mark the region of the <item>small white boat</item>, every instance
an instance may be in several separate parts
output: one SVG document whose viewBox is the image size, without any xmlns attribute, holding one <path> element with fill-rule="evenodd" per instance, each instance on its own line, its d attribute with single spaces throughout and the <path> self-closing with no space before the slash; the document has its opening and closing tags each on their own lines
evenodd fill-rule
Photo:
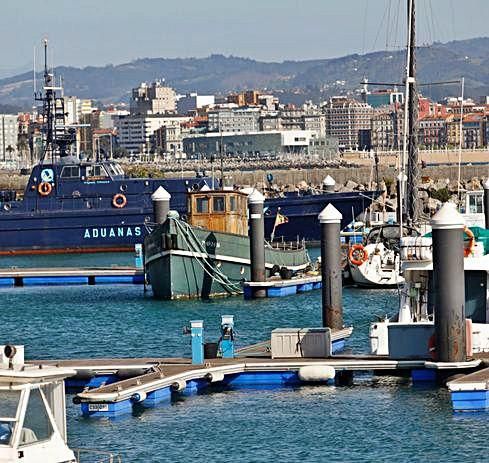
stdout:
<svg viewBox="0 0 489 463">
<path fill-rule="evenodd" d="M 360 244 L 356 244 L 351 247 L 348 253 L 348 264 L 352 280 L 357 286 L 383 288 L 395 287 L 404 283 L 404 279 L 401 274 L 400 255 L 399 249 L 400 231 L 398 225 L 382 225 L 384 226 L 374 227 L 367 236 L 365 245 Z M 403 227 L 403 236 L 419 236 L 418 232 L 411 228 Z"/>
<path fill-rule="evenodd" d="M 405 283 L 402 288 L 398 312 L 391 320 L 387 317 L 370 325 L 370 341 L 371 353 L 375 355 L 388 355 L 396 358 L 403 355 L 404 347 L 400 353 L 399 345 L 403 344 L 407 353 L 423 358 L 431 358 L 430 340 L 434 331 L 435 291 L 433 277 L 432 238 L 425 237 L 403 239 L 401 243 L 401 253 Z M 489 285 L 489 254 L 485 254 L 483 243 L 474 241 L 470 231 L 466 230 L 469 238 L 465 248 L 464 270 L 465 288 L 465 309 L 467 336 L 467 350 L 469 355 L 489 352 L 489 300 L 487 296 Z"/>
<path fill-rule="evenodd" d="M 98 456 L 96 461 L 117 463 L 122 462 L 119 455 L 96 450 L 70 449 L 67 444 L 66 411 L 64 379 L 76 374 L 75 370 L 48 365 L 32 365 L 24 363 L 24 346 L 0 345 L 0 463 L 80 463 L 80 454 L 87 453 Z"/>
<path fill-rule="evenodd" d="M 8 346 L 1 346 L 0 361 L 0 463 L 18 462 L 29 463 L 53 463 L 76 462 L 75 453 L 67 446 L 64 378 L 75 374 L 74 370 L 52 366 L 43 367 L 24 365 L 24 351 L 23 346 Z"/>
</svg>

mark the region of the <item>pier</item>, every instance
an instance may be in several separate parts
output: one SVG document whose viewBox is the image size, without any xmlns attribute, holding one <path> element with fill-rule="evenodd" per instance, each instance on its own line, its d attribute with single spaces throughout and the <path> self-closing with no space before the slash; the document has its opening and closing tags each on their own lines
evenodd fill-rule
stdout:
<svg viewBox="0 0 489 463">
<path fill-rule="evenodd" d="M 0 286 L 20 287 L 27 286 L 74 285 L 128 284 L 144 284 L 144 272 L 142 268 L 132 267 L 115 266 L 111 267 L 79 267 L 23 268 L 17 267 L 0 269 Z"/>
</svg>

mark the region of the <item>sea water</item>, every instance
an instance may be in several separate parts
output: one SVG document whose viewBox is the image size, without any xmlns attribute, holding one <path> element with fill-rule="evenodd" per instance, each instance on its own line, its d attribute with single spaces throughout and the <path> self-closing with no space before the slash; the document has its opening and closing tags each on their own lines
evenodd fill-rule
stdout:
<svg viewBox="0 0 489 463">
<path fill-rule="evenodd" d="M 140 409 L 114 420 L 81 417 L 79 407 L 72 404 L 72 396 L 67 396 L 69 445 L 73 447 L 97 448 L 121 453 L 124 462 L 241 462 L 440 461 L 487 461 L 486 430 L 489 425 L 489 414 L 469 414 L 455 415 L 452 411 L 448 392 L 444 389 L 414 387 L 406 380 L 365 375 L 356 376 L 351 387 L 316 386 L 312 387 L 221 390 L 202 393 L 151 409 Z M 26 345 L 26 358 L 148 357 L 190 355 L 190 338 L 182 334 L 182 328 L 192 319 L 204 319 L 206 341 L 218 340 L 221 314 L 235 315 L 237 345 L 243 346 L 266 339 L 274 327 L 318 326 L 321 322 L 320 291 L 282 298 L 244 302 L 240 297 L 208 301 L 155 301 L 141 286 L 120 285 L 116 286 L 91 286 L 0 288 L 1 321 L 0 341 Z M 348 344 L 354 353 L 368 352 L 368 325 L 379 316 L 394 313 L 398 303 L 398 291 L 366 290 L 344 288 L 344 317 L 346 325 L 353 325 L 355 329 Z M 6 265 L 34 265 L 27 257 Z M 108 263 L 128 264 L 127 257 L 118 257 Z M 100 257 L 92 260 L 90 265 L 101 264 Z M 50 261 L 67 262 L 55 256 Z"/>
</svg>

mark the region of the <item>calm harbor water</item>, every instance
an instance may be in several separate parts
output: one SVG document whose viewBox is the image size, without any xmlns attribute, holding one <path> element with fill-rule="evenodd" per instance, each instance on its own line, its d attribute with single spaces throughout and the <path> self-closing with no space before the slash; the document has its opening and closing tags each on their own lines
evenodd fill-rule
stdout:
<svg viewBox="0 0 489 463">
<path fill-rule="evenodd" d="M 172 404 L 134 413 L 115 420 L 84 419 L 68 397 L 68 425 L 70 446 L 119 451 L 125 462 L 188 462 L 197 460 L 213 462 L 238 461 L 242 462 L 287 461 L 315 462 L 366 461 L 487 461 L 485 430 L 489 423 L 489 415 L 453 415 L 447 391 L 433 388 L 416 388 L 401 380 L 359 376 L 352 387 L 303 387 L 291 389 L 225 390 L 189 397 Z M 244 345 L 267 338 L 272 328 L 279 326 L 317 326 L 320 322 L 320 293 L 316 291 L 294 297 L 250 302 L 235 298 L 203 302 L 156 302 L 138 286 L 116 286 L 0 288 L 1 316 L 0 332 L 2 341 L 26 344 L 26 358 L 59 358 L 125 356 L 178 356 L 190 354 L 190 338 L 182 335 L 182 327 L 192 319 L 204 319 L 207 340 L 217 339 L 220 314 L 235 314 L 238 345 Z M 349 346 L 356 352 L 366 352 L 368 348 L 368 325 L 376 316 L 391 312 L 397 303 L 397 291 L 371 291 L 348 288 L 344 290 L 345 323 L 356 326 Z M 2 258 L 1 266 L 39 266 L 39 258 Z M 45 265 L 76 265 L 81 263 L 74 258 L 69 263 L 58 255 L 40 258 Z M 104 264 L 132 264 L 132 255 L 104 256 Z M 84 265 L 101 265 L 101 256 L 84 256 Z"/>
</svg>

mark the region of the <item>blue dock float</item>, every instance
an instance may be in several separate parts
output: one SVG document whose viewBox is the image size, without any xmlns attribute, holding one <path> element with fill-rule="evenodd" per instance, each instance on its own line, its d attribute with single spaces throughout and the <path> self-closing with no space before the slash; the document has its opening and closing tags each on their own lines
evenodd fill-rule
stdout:
<svg viewBox="0 0 489 463">
<path fill-rule="evenodd" d="M 136 267 L 108 267 L 72 268 L 62 267 L 40 268 L 15 268 L 0 269 L 0 287 L 46 286 L 81 285 L 133 284 L 138 285 L 143 285 L 145 279 L 144 270 Z"/>
<path fill-rule="evenodd" d="M 288 280 L 276 279 L 270 279 L 264 282 L 244 282 L 243 286 L 244 288 L 244 295 L 245 299 L 252 299 L 252 288 L 262 288 L 266 289 L 266 294 L 268 298 L 279 297 L 283 297 L 306 292 L 321 288 L 321 275 L 316 275 L 312 276 L 302 276 Z"/>
<path fill-rule="evenodd" d="M 81 406 L 81 413 L 88 417 L 113 417 L 130 413 L 133 406 L 151 407 L 161 403 L 170 403 L 180 397 L 191 396 L 209 388 L 212 390 L 215 386 L 232 389 L 243 388 L 275 388 L 298 387 L 306 384 L 335 385 L 335 371 L 339 380 L 343 373 L 353 373 L 354 371 L 401 370 L 423 369 L 426 363 L 422 360 L 395 360 L 347 357 L 311 358 L 288 358 L 278 359 L 246 357 L 232 359 L 208 359 L 204 365 L 191 364 L 189 359 L 182 359 L 185 363 L 159 364 L 154 366 L 154 371 L 140 376 L 80 392 L 73 401 Z M 310 380 L 301 373 L 303 368 L 317 368 L 321 371 L 332 371 L 332 375 Z"/>
<path fill-rule="evenodd" d="M 450 392 L 453 410 L 456 412 L 480 412 L 489 410 L 489 368 L 485 368 L 450 381 L 447 385 Z"/>
</svg>

